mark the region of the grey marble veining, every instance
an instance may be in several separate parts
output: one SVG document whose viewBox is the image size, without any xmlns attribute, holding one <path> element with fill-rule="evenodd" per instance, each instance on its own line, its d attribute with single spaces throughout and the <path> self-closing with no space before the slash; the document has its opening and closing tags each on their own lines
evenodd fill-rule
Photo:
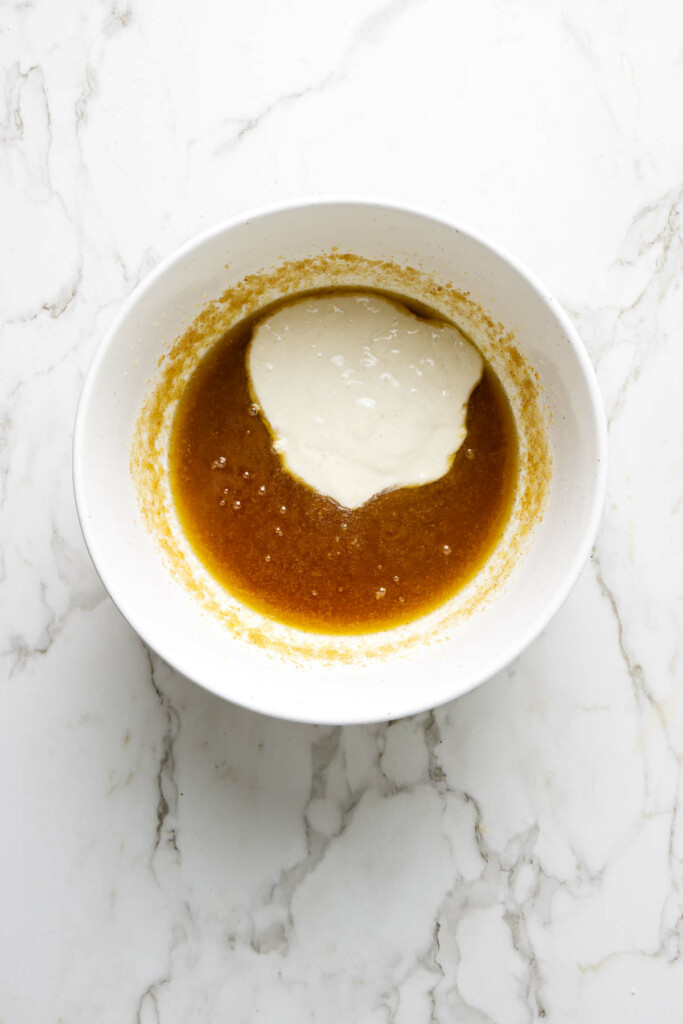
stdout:
<svg viewBox="0 0 683 1024">
<path fill-rule="evenodd" d="M 679 800 L 683 751 L 682 596 L 683 140 L 676 121 L 683 99 L 683 16 L 675 4 L 464 4 L 435 0 L 198 6 L 182 1 L 125 5 L 59 1 L 1 4 L 0 198 L 2 202 L 0 382 L 0 822 L 0 1020 L 5 1024 L 303 1021 L 375 1024 L 641 1024 L 678 1024 L 683 1015 L 683 827 Z M 426 205 L 474 226 L 521 256 L 558 295 L 574 320 L 596 367 L 610 423 L 609 489 L 603 525 L 591 560 L 566 604 L 542 636 L 510 669 L 448 707 L 391 725 L 336 728 L 301 726 L 259 718 L 202 692 L 151 655 L 113 607 L 92 569 L 77 526 L 70 477 L 70 443 L 77 398 L 98 340 L 135 284 L 177 244 L 222 218 L 278 198 L 354 191 Z"/>
</svg>

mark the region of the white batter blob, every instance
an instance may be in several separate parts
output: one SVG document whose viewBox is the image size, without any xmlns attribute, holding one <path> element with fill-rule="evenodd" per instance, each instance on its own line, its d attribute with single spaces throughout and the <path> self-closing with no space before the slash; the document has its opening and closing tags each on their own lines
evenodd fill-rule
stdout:
<svg viewBox="0 0 683 1024">
<path fill-rule="evenodd" d="M 466 435 L 467 403 L 484 370 L 480 353 L 455 327 L 437 321 L 421 319 L 400 304 L 373 294 L 357 292 L 299 299 L 283 307 L 257 325 L 247 353 L 247 367 L 255 400 L 269 425 L 285 469 L 306 484 L 350 509 L 359 507 L 375 495 L 390 488 L 427 483 L 441 478 L 448 470 Z"/>
</svg>

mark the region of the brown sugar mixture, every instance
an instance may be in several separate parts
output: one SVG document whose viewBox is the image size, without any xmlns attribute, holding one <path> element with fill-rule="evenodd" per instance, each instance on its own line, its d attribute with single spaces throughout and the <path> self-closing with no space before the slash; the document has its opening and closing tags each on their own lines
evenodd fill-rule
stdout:
<svg viewBox="0 0 683 1024">
<path fill-rule="evenodd" d="M 256 320 L 275 311 L 279 302 L 231 329 L 203 359 L 182 394 L 174 420 L 170 456 L 171 486 L 182 527 L 203 564 L 228 590 L 247 605 L 288 625 L 321 633 L 352 634 L 372 632 L 414 620 L 444 603 L 474 576 L 493 549 L 505 525 L 512 504 L 517 476 L 517 436 L 509 403 L 497 378 L 488 365 L 468 404 L 467 435 L 447 474 L 435 482 L 383 492 L 356 510 L 346 509 L 286 473 L 273 447 L 272 438 L 251 397 L 245 355 Z M 402 297 L 385 293 L 419 315 L 442 320 L 435 312 Z"/>
</svg>

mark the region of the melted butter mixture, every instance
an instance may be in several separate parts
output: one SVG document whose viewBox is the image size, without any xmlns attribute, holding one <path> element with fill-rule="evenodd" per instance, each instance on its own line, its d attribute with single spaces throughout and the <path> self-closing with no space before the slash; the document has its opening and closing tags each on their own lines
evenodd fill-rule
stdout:
<svg viewBox="0 0 683 1024">
<path fill-rule="evenodd" d="M 287 472 L 251 393 L 246 353 L 260 323 L 292 303 L 278 303 L 233 328 L 206 356 L 185 388 L 175 416 L 170 452 L 171 484 L 181 524 L 195 550 L 210 572 L 244 603 L 280 621 L 308 631 L 342 634 L 373 632 L 413 620 L 445 602 L 473 577 L 494 547 L 510 512 L 517 476 L 517 440 L 512 414 L 503 389 L 487 364 L 467 406 L 466 437 L 446 472 L 433 482 L 386 490 L 355 508 L 346 507 Z M 338 288 L 309 294 L 306 301 L 343 300 L 358 293 Z M 400 302 L 431 322 L 435 313 L 399 296 L 374 296 L 379 301 Z"/>
<path fill-rule="evenodd" d="M 348 508 L 358 508 L 375 495 L 391 488 L 427 483 L 444 476 L 465 437 L 468 398 L 483 374 L 483 361 L 478 351 L 453 325 L 415 315 L 403 305 L 372 293 L 350 293 L 299 299 L 286 304 L 257 324 L 246 357 L 254 397 L 273 433 L 276 448 L 286 468 L 308 486 Z"/>
</svg>

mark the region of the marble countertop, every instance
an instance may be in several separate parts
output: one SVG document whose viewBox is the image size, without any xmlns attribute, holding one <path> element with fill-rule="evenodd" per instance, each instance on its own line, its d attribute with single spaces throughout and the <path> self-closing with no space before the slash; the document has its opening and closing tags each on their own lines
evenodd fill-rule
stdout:
<svg viewBox="0 0 683 1024">
<path fill-rule="evenodd" d="M 683 14 L 679 4 L 425 0 L 189 3 L 4 0 L 0 8 L 4 100 L 0 132 L 2 219 L 0 425 L 0 809 L 0 1021 L 4 1024 L 241 1024 L 252 1021 L 333 1024 L 526 1024 L 679 1024 L 683 1017 L 683 653 L 682 638 L 683 381 Z M 104 593 L 81 540 L 72 493 L 69 449 L 78 394 L 99 339 L 131 290 L 158 261 L 193 234 L 231 215 L 278 199 L 347 192 L 417 203 L 471 225 L 516 253 L 554 290 L 576 324 L 596 367 L 611 427 L 609 485 L 603 525 L 592 557 L 570 598 L 540 639 L 508 670 L 457 702 L 409 720 L 378 726 L 321 729 L 268 720 L 221 702 L 180 677 L 149 653 Z"/>
</svg>

